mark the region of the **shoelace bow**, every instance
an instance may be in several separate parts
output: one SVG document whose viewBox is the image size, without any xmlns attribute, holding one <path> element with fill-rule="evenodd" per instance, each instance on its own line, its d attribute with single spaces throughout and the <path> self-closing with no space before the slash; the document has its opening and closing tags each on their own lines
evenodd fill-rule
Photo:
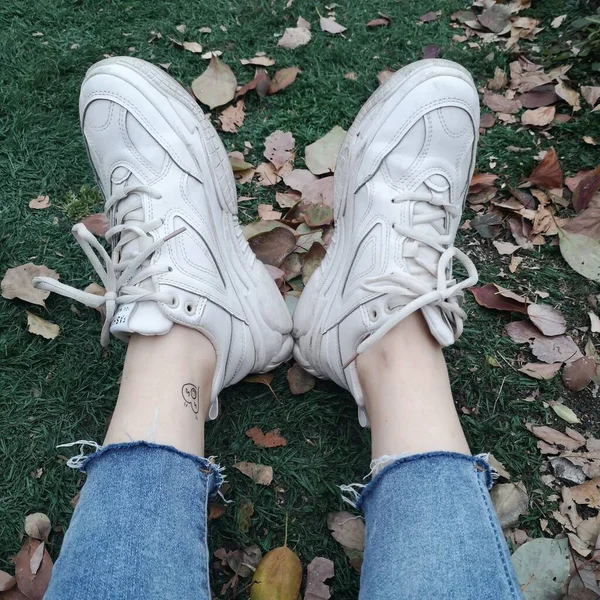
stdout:
<svg viewBox="0 0 600 600">
<path fill-rule="evenodd" d="M 149 265 L 143 268 L 143 263 L 168 240 L 185 230 L 182 228 L 144 248 L 132 258 L 118 260 L 111 257 L 97 239 L 83 224 L 79 223 L 72 228 L 72 232 L 100 278 L 106 291 L 102 297 L 67 285 L 48 277 L 35 277 L 32 284 L 37 288 L 60 294 L 93 308 L 105 307 L 106 315 L 101 334 L 101 342 L 104 347 L 108 344 L 110 325 L 119 305 L 139 301 L 152 301 L 172 303 L 173 299 L 169 293 L 153 292 L 137 287 L 139 283 L 157 274 L 168 272 L 171 268 L 166 265 Z M 155 229 L 163 222 L 158 219 L 138 225 L 119 223 L 106 232 L 105 239 L 110 242 L 116 235 L 121 237 L 112 250 L 113 257 L 117 257 L 122 247 L 136 238 L 147 239 L 149 233 Z M 158 199 L 161 195 L 149 187 L 140 185 L 126 188 L 120 193 L 113 196 L 106 202 L 105 211 L 107 215 L 122 200 L 135 193 L 146 194 Z M 121 221 L 128 213 L 142 207 L 141 198 L 138 203 L 133 203 L 120 218 Z"/>
<path fill-rule="evenodd" d="M 451 245 L 452 241 L 449 236 L 441 233 L 437 237 L 394 224 L 394 230 L 410 240 L 430 247 L 440 253 L 440 259 L 435 273 L 416 256 L 412 257 L 417 263 L 437 277 L 437 286 L 433 290 L 416 276 L 407 272 L 397 272 L 369 278 L 363 284 L 363 289 L 380 294 L 388 294 L 387 310 L 396 311 L 394 316 L 358 345 L 357 354 L 362 353 L 381 338 L 398 323 L 415 311 L 427 305 L 436 304 L 450 319 L 454 315 L 465 319 L 466 314 L 455 299 L 463 290 L 476 284 L 478 279 L 476 267 L 466 254 Z M 413 216 L 413 224 L 433 223 L 440 220 L 446 219 L 447 215 L 458 216 L 459 209 L 442 199 L 440 194 L 411 192 L 397 195 L 392 200 L 393 204 L 404 201 L 425 202 L 440 208 L 436 211 L 431 211 L 427 214 Z M 467 278 L 461 282 L 447 279 L 447 272 L 453 259 L 460 261 L 467 271 Z M 402 305 L 407 296 L 413 299 Z M 398 304 L 392 305 L 394 299 L 398 299 Z"/>
</svg>

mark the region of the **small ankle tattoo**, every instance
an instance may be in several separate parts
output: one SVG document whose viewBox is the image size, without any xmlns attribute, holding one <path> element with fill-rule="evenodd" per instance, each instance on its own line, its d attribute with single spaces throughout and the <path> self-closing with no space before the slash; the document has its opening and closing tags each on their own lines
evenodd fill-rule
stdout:
<svg viewBox="0 0 600 600">
<path fill-rule="evenodd" d="M 185 383 L 182 388 L 182 394 L 184 401 L 184 407 L 191 407 L 196 419 L 198 419 L 199 405 L 199 391 L 197 386 L 191 383 Z"/>
</svg>

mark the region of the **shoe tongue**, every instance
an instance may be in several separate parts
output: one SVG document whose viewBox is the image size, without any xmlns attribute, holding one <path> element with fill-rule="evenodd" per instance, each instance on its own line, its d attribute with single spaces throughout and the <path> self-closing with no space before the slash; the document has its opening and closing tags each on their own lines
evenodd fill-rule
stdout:
<svg viewBox="0 0 600 600">
<path fill-rule="evenodd" d="M 124 339 L 134 332 L 143 335 L 164 335 L 172 328 L 172 323 L 162 312 L 156 302 L 150 301 L 141 301 L 120 305 L 111 324 L 111 332 L 115 337 Z M 115 210 L 118 217 L 117 221 L 123 224 L 141 226 L 145 221 L 141 195 L 134 192 L 118 202 Z M 119 261 L 130 260 L 136 256 L 153 241 L 149 237 L 141 238 L 134 233 L 124 232 L 119 242 L 123 242 L 119 252 Z M 113 171 L 111 178 L 114 185 L 113 191 L 117 192 L 125 186 L 130 189 L 143 184 L 131 171 L 121 166 Z M 146 279 L 136 286 L 149 291 L 153 291 L 153 286 L 150 279 Z M 149 258 L 141 268 L 147 267 L 150 263 Z"/>
</svg>

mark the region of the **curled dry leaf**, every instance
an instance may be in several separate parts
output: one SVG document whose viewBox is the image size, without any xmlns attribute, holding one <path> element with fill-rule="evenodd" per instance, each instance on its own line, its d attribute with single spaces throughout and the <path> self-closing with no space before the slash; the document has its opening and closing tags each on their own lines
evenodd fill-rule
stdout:
<svg viewBox="0 0 600 600">
<path fill-rule="evenodd" d="M 233 466 L 246 476 L 252 479 L 255 483 L 266 486 L 270 485 L 273 479 L 273 468 L 270 466 L 242 461 L 234 464 Z"/>
<path fill-rule="evenodd" d="M 573 194 L 572 201 L 573 207 L 578 214 L 588 207 L 593 197 L 600 188 L 600 166 L 592 171 L 587 173 L 579 182 Z"/>
<path fill-rule="evenodd" d="M 265 555 L 258 565 L 252 579 L 252 585 L 250 595 L 250 600 L 296 600 L 299 596 L 302 579 L 302 565 L 296 554 L 286 546 L 283 546 L 272 550 Z"/>
<path fill-rule="evenodd" d="M 540 363 L 527 363 L 517 370 L 535 379 L 542 380 L 550 380 L 556 376 L 563 364 L 559 362 L 550 364 Z"/>
<path fill-rule="evenodd" d="M 60 334 L 60 327 L 56 324 L 55 324 L 33 314 L 26 310 L 28 326 L 28 331 L 36 335 L 38 335 L 46 339 L 54 339 Z"/>
<path fill-rule="evenodd" d="M 236 92 L 235 97 L 236 98 L 243 96 L 248 92 L 254 89 L 261 98 L 267 95 L 270 84 L 270 80 L 269 76 L 264 68 L 256 68 L 254 79 L 243 86 Z"/>
<path fill-rule="evenodd" d="M 93 214 L 86 217 L 80 221 L 90 232 L 99 237 L 104 237 L 110 226 L 109 220 L 104 213 L 96 213 L 98 214 Z"/>
<path fill-rule="evenodd" d="M 270 58 L 266 56 L 256 56 L 250 59 L 240 59 L 240 63 L 243 65 L 264 66 L 264 67 L 271 66 L 275 64 L 275 60 Z"/>
<path fill-rule="evenodd" d="M 276 169 L 281 169 L 292 157 L 292 153 L 295 146 L 295 142 L 294 138 L 290 132 L 285 132 L 277 130 L 266 138 L 265 143 L 265 150 L 263 155 L 273 164 Z"/>
<path fill-rule="evenodd" d="M 304 600 L 329 600 L 331 596 L 329 586 L 323 583 L 334 576 L 334 563 L 329 559 L 321 557 L 315 557 L 308 565 L 306 571 L 306 587 Z"/>
<path fill-rule="evenodd" d="M 600 86 L 581 86 L 580 90 L 582 95 L 586 101 L 590 106 L 594 107 L 598 101 L 600 97 Z"/>
<path fill-rule="evenodd" d="M 50 277 L 59 280 L 59 274 L 43 265 L 36 265 L 32 263 L 28 263 L 7 270 L 3 279 L 0 285 L 2 292 L 2 296 L 7 299 L 11 299 L 18 298 L 30 303 L 45 306 L 44 300 L 48 297 L 50 292 L 35 288 L 32 283 L 34 278 L 40 276 Z"/>
<path fill-rule="evenodd" d="M 577 392 L 583 390 L 594 379 L 596 372 L 596 360 L 592 357 L 582 357 L 566 365 L 563 374 L 563 380 L 567 388 L 572 391 Z"/>
<path fill-rule="evenodd" d="M 580 96 L 578 92 L 574 90 L 564 83 L 564 81 L 560 81 L 554 88 L 557 95 L 568 103 L 573 109 L 573 111 L 578 111 L 581 109 L 580 102 Z"/>
<path fill-rule="evenodd" d="M 285 48 L 292 49 L 308 44 L 311 39 L 311 33 L 309 28 L 304 26 L 301 26 L 293 28 L 286 28 L 283 35 L 278 42 L 278 46 Z"/>
<path fill-rule="evenodd" d="M 469 288 L 478 304 L 487 308 L 506 311 L 517 312 L 527 314 L 527 304 L 525 299 L 495 284 L 487 284 L 478 288 Z"/>
<path fill-rule="evenodd" d="M 346 134 L 345 130 L 338 126 L 334 126 L 326 135 L 305 148 L 305 161 L 308 168 L 313 174 L 318 175 L 329 173 L 334 171 L 337 158 L 339 152 Z"/>
<path fill-rule="evenodd" d="M 555 445 L 562 449 L 574 451 L 585 445 L 585 439 L 582 443 L 581 439 L 577 439 L 548 426 L 537 426 L 530 424 L 525 425 L 533 434 L 533 435 L 547 443 Z M 568 427 L 566 431 L 570 431 Z"/>
<path fill-rule="evenodd" d="M 238 133 L 238 127 L 242 127 L 245 117 L 245 110 L 244 112 L 245 104 L 243 99 L 228 107 L 223 111 L 221 113 L 218 118 L 221 125 L 221 130 L 228 133 Z"/>
<path fill-rule="evenodd" d="M 526 488 L 522 482 L 512 483 L 498 484 L 494 486 L 490 494 L 495 509 L 502 529 L 510 528 L 517 524 L 520 516 L 528 513 L 528 496 Z"/>
<path fill-rule="evenodd" d="M 523 125 L 538 126 L 547 126 L 554 120 L 556 109 L 552 106 L 547 107 L 542 107 L 532 110 L 526 110 L 521 117 L 521 121 Z"/>
<path fill-rule="evenodd" d="M 333 35 L 340 34 L 344 32 L 347 28 L 342 25 L 338 23 L 332 18 L 328 18 L 320 17 L 320 26 L 322 31 L 329 33 Z"/>
<path fill-rule="evenodd" d="M 288 381 L 291 393 L 295 395 L 303 394 L 313 389 L 315 385 L 315 378 L 303 369 L 300 365 L 296 363 L 287 371 L 287 381 Z"/>
<path fill-rule="evenodd" d="M 286 257 L 296 248 L 296 239 L 293 233 L 289 229 L 282 227 L 275 227 L 273 230 L 255 235 L 248 240 L 251 248 L 261 262 L 277 267 L 281 265 Z"/>
<path fill-rule="evenodd" d="M 264 433 L 259 427 L 253 427 L 245 432 L 248 437 L 253 441 L 256 446 L 264 448 L 273 448 L 287 445 L 287 440 L 280 435 L 280 429 L 275 429 L 266 433 Z"/>
<path fill-rule="evenodd" d="M 47 541 L 51 528 L 51 523 L 49 518 L 43 513 L 34 513 L 26 516 L 24 525 L 25 533 L 32 538 L 43 541 Z"/>
<path fill-rule="evenodd" d="M 269 85 L 268 94 L 274 94 L 286 88 L 294 82 L 300 70 L 298 67 L 287 67 L 276 72 L 273 77 Z"/>
<path fill-rule="evenodd" d="M 530 304 L 527 308 L 527 313 L 530 319 L 544 335 L 551 336 L 561 335 L 566 332 L 566 321 L 561 312 L 557 309 L 545 304 Z"/>
<path fill-rule="evenodd" d="M 493 79 L 488 80 L 487 88 L 494 91 L 498 91 L 502 89 L 507 86 L 508 80 L 506 74 L 504 70 L 496 66 Z"/>
<path fill-rule="evenodd" d="M 570 424 L 576 424 L 581 422 L 577 416 L 574 411 L 564 404 L 555 402 L 550 405 L 558 417 Z"/>
<path fill-rule="evenodd" d="M 226 104 L 234 98 L 236 91 L 237 82 L 234 74 L 228 66 L 216 56 L 212 56 L 208 67 L 205 72 L 193 81 L 191 86 L 194 94 L 199 101 L 206 105 L 211 109 Z"/>
<path fill-rule="evenodd" d="M 49 196 L 45 195 L 41 195 L 29 201 L 29 209 L 40 210 L 46 209 L 51 206 Z"/>
<path fill-rule="evenodd" d="M 547 151 L 542 160 L 535 168 L 527 179 L 532 183 L 539 185 L 547 189 L 562 188 L 563 181 L 562 176 L 562 171 L 554 147 Z"/>
<path fill-rule="evenodd" d="M 36 540 L 28 539 L 19 552 L 15 560 L 15 575 L 19 589 L 24 594 L 32 600 L 42 600 L 49 583 L 53 567 L 51 558 L 44 546 L 43 542 Z M 40 553 L 42 557 L 34 556 L 40 547 L 42 547 Z"/>
</svg>

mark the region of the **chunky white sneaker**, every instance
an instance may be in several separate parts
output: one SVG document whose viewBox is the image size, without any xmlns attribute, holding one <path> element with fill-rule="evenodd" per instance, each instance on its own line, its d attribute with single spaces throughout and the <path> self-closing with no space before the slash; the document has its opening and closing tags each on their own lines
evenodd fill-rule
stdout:
<svg viewBox="0 0 600 600">
<path fill-rule="evenodd" d="M 358 404 L 360 424 L 368 425 L 362 394 L 356 372 L 356 358 L 404 318 L 418 310 L 422 311 L 433 335 L 443 346 L 453 343 L 461 333 L 465 312 L 460 308 L 462 290 L 477 283 L 477 273 L 472 261 L 453 245 L 474 165 L 479 123 L 478 95 L 469 73 L 457 64 L 442 60 L 423 60 L 400 70 L 375 92 L 359 113 L 345 139 L 337 161 L 334 186 L 334 211 L 336 227 L 331 246 L 321 266 L 312 276 L 302 294 L 294 315 L 295 359 L 308 371 L 318 377 L 331 379 L 352 392 Z M 461 262 L 468 275 L 460 283 L 452 278 L 452 259 Z"/>
<path fill-rule="evenodd" d="M 125 341 L 130 334 L 165 335 L 175 322 L 198 330 L 210 339 L 216 351 L 217 360 L 210 417 L 215 418 L 218 411 L 217 396 L 221 389 L 238 381 L 251 372 L 265 372 L 292 356 L 291 318 L 275 283 L 250 249 L 238 224 L 235 182 L 228 158 L 217 134 L 197 104 L 178 83 L 158 68 L 139 59 L 124 57 L 100 61 L 87 72 L 80 94 L 80 120 L 91 162 L 106 200 L 105 208 L 111 227 L 105 236 L 112 246 L 112 257 L 81 223 L 72 230 L 107 289 L 103 298 L 64 285 L 47 278 L 37 278 L 36 286 L 68 296 L 89 306 L 106 306 L 106 320 L 101 343 L 108 344 L 109 332 Z"/>
</svg>

